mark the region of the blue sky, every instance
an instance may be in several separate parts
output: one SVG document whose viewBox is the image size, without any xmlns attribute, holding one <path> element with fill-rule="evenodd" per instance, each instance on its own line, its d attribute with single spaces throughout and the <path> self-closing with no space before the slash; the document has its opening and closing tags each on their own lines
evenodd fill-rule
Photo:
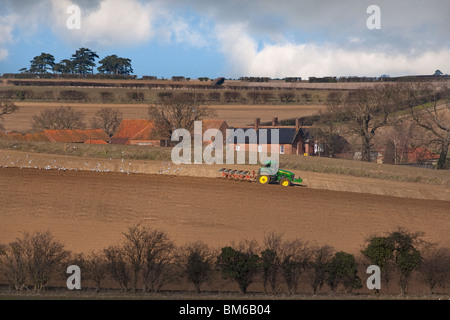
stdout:
<svg viewBox="0 0 450 320">
<path fill-rule="evenodd" d="M 86 47 L 96 52 L 101 58 L 113 54 L 131 59 L 134 72 L 137 76 L 150 75 L 167 78 L 174 76 L 238 78 L 242 76 L 266 76 L 276 78 L 299 76 L 305 79 L 311 76 L 376 76 L 387 74 L 393 76 L 413 74 L 432 74 L 437 69 L 449 74 L 450 66 L 450 18 L 450 0 L 354 0 L 340 1 L 280 0 L 276 1 L 240 0 L 217 1 L 213 0 L 93 0 L 0 0 L 0 73 L 18 72 L 21 67 L 29 67 L 29 60 L 43 52 L 54 54 L 57 61 L 68 58 L 80 47 Z M 71 15 L 66 11 L 73 4 L 80 8 L 80 30 L 67 29 L 67 21 Z M 366 22 L 374 14 L 366 11 L 371 4 L 380 7 L 380 29 L 369 29 Z"/>
</svg>

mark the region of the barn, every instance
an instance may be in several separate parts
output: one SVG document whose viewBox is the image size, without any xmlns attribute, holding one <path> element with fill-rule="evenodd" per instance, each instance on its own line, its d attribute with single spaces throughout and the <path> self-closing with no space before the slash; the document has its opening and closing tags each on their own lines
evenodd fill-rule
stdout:
<svg viewBox="0 0 450 320">
<path fill-rule="evenodd" d="M 43 132 L 48 140 L 51 142 L 64 143 L 84 143 L 90 140 L 102 140 L 105 142 L 109 141 L 109 137 L 104 130 L 100 129 L 76 130 L 71 130 L 68 129 L 64 130 L 44 130 Z"/>
<path fill-rule="evenodd" d="M 119 126 L 115 134 L 111 138 L 111 144 L 129 145 L 152 146 L 168 146 L 170 139 L 168 138 L 161 137 L 153 121 L 144 119 L 124 119 Z"/>
</svg>

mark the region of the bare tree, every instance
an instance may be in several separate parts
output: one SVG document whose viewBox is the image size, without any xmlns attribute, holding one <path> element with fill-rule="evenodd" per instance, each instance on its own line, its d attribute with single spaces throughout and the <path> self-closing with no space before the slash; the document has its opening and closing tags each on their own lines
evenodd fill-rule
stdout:
<svg viewBox="0 0 450 320">
<path fill-rule="evenodd" d="M 111 137 L 113 136 L 120 124 L 123 118 L 123 113 L 118 109 L 108 108 L 104 107 L 106 108 L 102 108 L 96 112 L 94 117 L 92 121 L 92 128 L 101 128 Z"/>
<path fill-rule="evenodd" d="M 3 121 L 3 115 L 6 115 L 11 114 L 17 111 L 18 109 L 18 107 L 11 101 L 4 100 L 0 100 L 0 130 L 4 130 L 4 127 L 2 123 Z"/>
<path fill-rule="evenodd" d="M 264 237 L 264 247 L 261 252 L 261 266 L 263 274 L 263 279 L 264 291 L 267 292 L 267 285 L 270 284 L 272 292 L 276 292 L 277 288 L 279 272 L 281 264 L 282 238 L 282 234 L 278 234 L 272 232 Z"/>
<path fill-rule="evenodd" d="M 194 126 L 194 122 L 204 118 L 213 116 L 215 113 L 205 106 L 201 106 L 196 99 L 184 94 L 175 94 L 164 100 L 159 105 L 153 105 L 148 108 L 148 114 L 150 119 L 154 121 L 161 135 L 170 137 L 174 130 L 182 128 L 191 131 Z"/>
<path fill-rule="evenodd" d="M 128 286 L 130 279 L 130 268 L 126 258 L 126 254 L 125 250 L 121 247 L 117 246 L 111 246 L 103 250 L 107 261 L 107 268 L 112 277 L 118 282 L 123 291 L 128 291 Z"/>
<path fill-rule="evenodd" d="M 401 88 L 403 103 L 407 105 L 410 115 L 417 125 L 425 129 L 429 135 L 427 140 L 428 144 L 437 146 L 440 155 L 437 167 L 439 169 L 445 169 L 450 143 L 450 89 L 447 87 L 439 87 L 432 84 L 419 82 L 403 85 Z"/>
<path fill-rule="evenodd" d="M 331 261 L 333 257 L 333 248 L 327 245 L 325 245 L 320 247 L 312 248 L 312 255 L 307 271 L 307 278 L 309 283 L 313 289 L 313 293 L 316 294 L 318 289 L 322 287 L 325 282 L 327 278 L 327 272 L 328 266 Z"/>
<path fill-rule="evenodd" d="M 144 227 L 142 227 L 138 224 L 129 228 L 127 233 L 123 233 L 126 239 L 124 246 L 124 251 L 130 262 L 134 277 L 133 280 L 133 290 L 135 291 L 137 287 L 137 283 L 139 278 L 140 273 L 145 263 L 145 254 L 147 250 L 147 246 L 149 241 L 149 234 L 148 230 Z"/>
<path fill-rule="evenodd" d="M 430 294 L 434 294 L 437 286 L 444 288 L 446 284 L 450 278 L 450 248 L 438 247 L 434 246 L 424 251 L 423 259 L 419 268 L 419 271 L 423 278 L 429 286 Z"/>
<path fill-rule="evenodd" d="M 418 139 L 418 136 L 422 135 L 424 131 L 409 121 L 400 121 L 393 124 L 394 125 L 384 128 L 378 138 L 377 144 L 381 147 L 385 148 L 384 163 L 391 164 L 400 164 L 405 162 L 409 159 L 407 157 L 409 150 L 418 147 L 422 144 L 421 139 Z"/>
<path fill-rule="evenodd" d="M 83 121 L 84 115 L 83 111 L 75 111 L 72 107 L 68 106 L 63 106 L 53 109 L 49 109 L 45 110 L 38 114 L 33 116 L 33 129 L 36 131 L 41 131 L 47 129 L 51 129 L 55 130 L 60 129 L 83 129 L 86 127 Z"/>
<path fill-rule="evenodd" d="M 48 231 L 44 233 L 38 232 L 32 235 L 25 233 L 23 238 L 10 243 L 9 247 L 6 251 L 6 258 L 9 271 L 7 274 L 10 281 L 16 289 L 21 289 L 26 283 L 26 281 L 30 281 L 33 286 L 35 291 L 40 291 L 46 287 L 51 278 L 61 273 L 63 261 L 69 257 L 70 253 L 64 249 L 64 245 L 54 239 L 54 237 Z"/>
<path fill-rule="evenodd" d="M 395 92 L 394 85 L 387 84 L 355 90 L 350 92 L 345 95 L 339 92 L 334 92 L 330 93 L 326 100 L 327 110 L 321 113 L 321 122 L 323 130 L 329 134 L 344 133 L 351 135 L 355 135 L 361 140 L 361 160 L 366 161 L 370 161 L 370 152 L 373 145 L 373 140 L 378 129 L 388 124 L 393 115 L 395 109 L 394 98 Z"/>
<path fill-rule="evenodd" d="M 349 93 L 343 100 L 343 114 L 346 121 L 346 126 L 350 133 L 356 134 L 361 140 L 361 160 L 370 162 L 370 152 L 373 145 L 373 140 L 378 129 L 387 125 L 394 111 L 394 105 L 393 100 L 395 92 L 394 86 L 390 84 L 386 84 L 354 91 Z"/>
<path fill-rule="evenodd" d="M 3 264 L 5 269 L 4 273 L 7 279 L 14 288 L 16 290 L 21 290 L 25 288 L 27 280 L 27 271 L 25 257 L 22 249 L 17 242 L 13 242 L 6 246 L 2 246 L 0 249 L 0 257 L 2 257 L 0 264 Z"/>
<path fill-rule="evenodd" d="M 101 282 L 106 278 L 107 268 L 108 268 L 106 258 L 104 252 L 97 252 L 93 251 L 86 259 L 86 278 L 92 280 L 96 286 L 96 290 L 98 293 L 101 287 Z"/>
<path fill-rule="evenodd" d="M 312 252 L 308 247 L 306 242 L 303 242 L 297 239 L 292 240 L 284 242 L 282 246 L 281 271 L 287 285 L 289 293 L 296 293 L 297 289 L 300 279 L 301 274 L 306 271 L 310 263 Z"/>
<path fill-rule="evenodd" d="M 173 243 L 168 237 L 166 233 L 156 230 L 151 230 L 148 235 L 144 255 L 145 262 L 143 268 L 143 275 L 144 291 L 150 290 L 157 293 L 162 287 L 173 279 L 173 275 L 170 268 L 174 259 L 174 252 L 175 246 Z"/>
<path fill-rule="evenodd" d="M 342 106 L 344 96 L 342 92 L 337 92 L 331 91 L 325 100 L 327 107 L 326 111 L 320 110 L 318 113 L 318 120 L 314 122 L 315 127 L 311 130 L 310 134 L 312 139 L 317 140 L 320 145 L 324 147 L 324 155 L 327 155 L 331 157 L 335 157 L 339 153 L 350 151 L 350 145 L 346 139 L 342 137 L 344 124 L 348 120 L 348 116 L 345 112 Z"/>
</svg>

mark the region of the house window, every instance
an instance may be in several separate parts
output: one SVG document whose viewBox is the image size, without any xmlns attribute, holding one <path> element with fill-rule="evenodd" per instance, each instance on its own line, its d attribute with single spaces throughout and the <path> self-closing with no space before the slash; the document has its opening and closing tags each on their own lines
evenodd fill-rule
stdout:
<svg viewBox="0 0 450 320">
<path fill-rule="evenodd" d="M 258 152 L 262 152 L 262 145 L 258 145 Z"/>
<path fill-rule="evenodd" d="M 280 145 L 280 154 L 284 154 L 285 153 L 284 146 L 285 145 Z"/>
<path fill-rule="evenodd" d="M 236 145 L 236 151 L 240 151 L 240 145 Z"/>
</svg>

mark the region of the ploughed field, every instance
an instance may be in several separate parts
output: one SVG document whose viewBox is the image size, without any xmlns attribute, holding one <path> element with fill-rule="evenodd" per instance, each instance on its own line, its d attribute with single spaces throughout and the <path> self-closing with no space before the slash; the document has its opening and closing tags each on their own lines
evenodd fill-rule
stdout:
<svg viewBox="0 0 450 320">
<path fill-rule="evenodd" d="M 7 243 L 21 237 L 24 232 L 49 231 L 71 251 L 88 253 L 93 250 L 100 250 L 109 246 L 122 243 L 128 227 L 137 223 L 164 231 L 178 245 L 200 240 L 212 246 L 218 247 L 242 240 L 257 240 L 260 244 L 266 234 L 272 232 L 283 233 L 285 239 L 296 238 L 320 244 L 328 244 L 339 250 L 358 253 L 366 238 L 374 234 L 383 235 L 401 226 L 409 231 L 421 231 L 425 233 L 425 240 L 439 243 L 443 246 L 450 245 L 450 201 L 406 198 L 371 194 L 316 189 L 300 186 L 285 188 L 278 185 L 261 185 L 254 183 L 214 178 L 144 174 L 126 174 L 114 172 L 68 171 L 9 168 L 0 168 L 0 180 L 2 184 L 0 195 L 0 243 Z"/>
</svg>

